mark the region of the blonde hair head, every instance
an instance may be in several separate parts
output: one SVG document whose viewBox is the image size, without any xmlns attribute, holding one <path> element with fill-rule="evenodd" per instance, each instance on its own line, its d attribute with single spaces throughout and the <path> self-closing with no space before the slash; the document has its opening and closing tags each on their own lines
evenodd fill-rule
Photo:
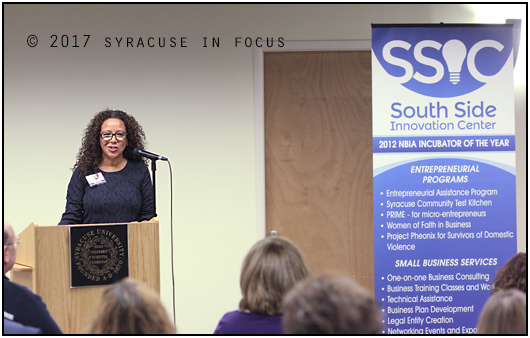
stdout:
<svg viewBox="0 0 530 338">
<path fill-rule="evenodd" d="M 142 283 L 129 278 L 126 278 L 108 287 L 103 294 L 100 302 L 96 308 L 96 311 L 84 333 L 89 334 L 175 334 L 176 330 L 160 300 L 159 295 L 146 285 Z"/>
<path fill-rule="evenodd" d="M 500 290 L 491 295 L 485 304 L 480 314 L 477 327 L 477 334 L 499 334 L 508 335 L 527 334 L 526 305 L 526 294 L 517 289 L 507 289 L 505 290 Z"/>
<path fill-rule="evenodd" d="M 309 275 L 309 271 L 300 252 L 294 243 L 287 239 L 280 236 L 268 237 L 256 243 L 247 254 L 243 262 L 241 271 L 240 282 L 242 297 L 238 308 L 243 311 L 250 311 L 259 314 L 273 316 L 282 314 L 281 304 L 283 296 L 296 282 L 305 278 Z"/>
</svg>

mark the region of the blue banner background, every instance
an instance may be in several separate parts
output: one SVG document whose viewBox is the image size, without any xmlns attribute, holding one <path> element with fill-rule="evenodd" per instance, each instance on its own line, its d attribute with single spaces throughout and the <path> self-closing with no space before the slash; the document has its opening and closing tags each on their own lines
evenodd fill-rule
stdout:
<svg viewBox="0 0 530 338">
<path fill-rule="evenodd" d="M 374 216 L 375 276 L 375 295 L 387 315 L 387 326 L 390 330 L 397 329 L 422 329 L 425 334 L 427 328 L 431 329 L 444 328 L 443 334 L 447 334 L 450 328 L 460 329 L 461 334 L 463 326 L 472 329 L 476 326 L 479 313 L 490 292 L 486 287 L 493 281 L 496 270 L 515 254 L 516 241 L 515 196 L 515 176 L 494 166 L 476 161 L 457 159 L 430 159 L 405 164 L 389 170 L 374 177 Z M 470 199 L 491 200 L 492 206 L 472 207 L 468 206 L 438 207 L 425 207 L 397 208 L 405 211 L 406 218 L 387 218 L 387 211 L 397 210 L 387 208 L 387 201 L 411 202 L 424 201 L 443 201 L 456 199 L 468 201 Z M 387 191 L 423 191 L 431 189 L 444 191 L 448 189 L 459 190 L 496 190 L 498 195 L 488 196 L 469 196 L 387 197 Z M 452 285 L 479 285 L 479 291 L 400 292 L 388 292 L 388 286 L 438 285 L 440 288 L 442 284 Z M 488 280 L 459 281 L 455 280 L 445 281 L 413 281 L 389 281 L 388 276 L 409 276 L 449 275 L 456 279 L 456 273 L 465 274 L 483 273 L 489 276 Z M 465 173 L 411 173 L 411 166 L 454 166 L 478 166 L 479 172 Z M 421 213 L 425 211 L 453 212 L 464 211 L 486 211 L 486 217 L 438 218 L 412 217 L 412 211 Z M 417 296 L 445 295 L 453 296 L 453 302 L 403 303 L 388 303 L 388 296 Z M 388 323 L 404 317 L 406 322 L 409 318 L 438 318 L 443 316 L 453 318 L 453 323 L 431 325 L 395 324 Z M 468 176 L 468 183 L 446 183 L 430 184 L 422 183 L 424 175 Z M 388 233 L 404 235 L 411 232 L 420 234 L 433 233 L 445 233 L 445 239 L 409 239 L 395 241 L 388 239 Z M 437 228 L 426 228 L 393 230 L 388 228 L 387 222 L 400 222 L 413 224 L 421 221 L 425 222 L 434 221 Z M 473 312 L 452 314 L 448 313 L 430 313 L 431 306 L 442 307 L 447 306 L 474 306 Z M 430 267 L 423 267 L 423 259 L 458 259 L 458 266 Z M 462 259 L 495 258 L 495 265 L 475 266 L 462 266 Z M 486 231 L 495 233 L 509 231 L 513 232 L 513 238 L 496 239 L 483 237 Z M 390 251 L 386 244 L 415 244 L 415 250 Z M 421 267 L 396 267 L 396 260 L 419 260 Z M 410 314 L 389 314 L 389 307 L 413 308 L 414 312 Z M 447 232 L 474 234 L 474 239 L 449 239 Z M 471 222 L 471 227 L 445 228 L 445 221 L 454 222 Z M 429 307 L 429 312 L 425 313 L 416 312 L 416 306 Z M 438 221 L 443 222 L 444 228 L 438 228 Z M 482 238 L 476 238 L 478 232 L 482 232 Z"/>
<path fill-rule="evenodd" d="M 516 253 L 517 243 L 516 228 L 515 141 L 513 94 L 512 26 L 506 25 L 380 25 L 374 25 L 372 32 L 374 195 L 374 232 L 375 296 L 386 316 L 385 334 L 474 334 L 478 318 L 497 269 Z M 440 311 L 447 308 L 470 311 L 453 313 Z M 420 196 L 400 196 L 398 192 L 408 194 L 418 191 Z M 457 53 L 461 69 L 454 73 Z M 446 195 L 450 192 L 464 193 L 464 196 Z M 441 262 L 446 265 L 433 266 L 425 263 Z"/>
</svg>

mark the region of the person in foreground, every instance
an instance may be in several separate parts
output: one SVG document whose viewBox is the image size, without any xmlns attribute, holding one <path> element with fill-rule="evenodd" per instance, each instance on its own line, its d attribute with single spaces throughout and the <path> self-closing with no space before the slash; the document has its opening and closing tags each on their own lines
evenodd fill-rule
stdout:
<svg viewBox="0 0 530 338">
<path fill-rule="evenodd" d="M 526 301 L 526 294 L 519 290 L 513 289 L 500 290 L 491 295 L 485 304 L 480 314 L 477 327 L 477 334 L 497 334 L 508 335 L 527 334 Z"/>
<path fill-rule="evenodd" d="M 3 301 L 4 317 L 26 326 L 29 326 L 40 329 L 45 334 L 62 334 L 61 330 L 51 316 L 48 311 L 45 304 L 39 295 L 35 294 L 26 287 L 12 282 L 5 276 L 7 272 L 11 270 L 16 260 L 16 246 L 20 243 L 20 239 L 16 236 L 10 223 L 4 220 L 4 269 L 3 292 Z"/>
<path fill-rule="evenodd" d="M 65 211 L 59 223 L 60 225 L 77 224 L 114 223 L 140 221 L 147 221 L 156 216 L 154 202 L 154 195 L 152 183 L 149 171 L 146 165 L 148 160 L 133 154 L 134 149 L 138 147 L 143 149 L 146 142 L 143 130 L 134 117 L 120 110 L 105 110 L 96 114 L 85 129 L 81 147 L 78 153 L 77 158 L 67 191 Z"/>
<path fill-rule="evenodd" d="M 286 292 L 297 282 L 309 276 L 309 271 L 299 250 L 290 240 L 278 236 L 274 236 L 258 241 L 249 251 L 243 261 L 240 278 L 240 284 L 242 295 L 238 310 L 226 313 L 219 322 L 213 334 L 282 334 L 281 320 L 282 314 L 282 299 Z"/>
<path fill-rule="evenodd" d="M 512 288 L 518 289 L 526 294 L 527 292 L 527 256 L 525 252 L 520 252 L 515 255 L 501 268 L 496 271 L 496 277 L 492 284 L 492 287 L 490 293 L 492 294 L 500 290 Z"/>
<path fill-rule="evenodd" d="M 129 278 L 126 278 L 108 287 L 103 294 L 100 303 L 96 306 L 96 311 L 83 333 L 86 334 L 122 334 L 126 335 L 137 334 L 148 334 L 152 335 L 165 334 L 177 334 L 176 329 L 169 317 L 158 295 L 150 288 L 146 285 L 142 283 Z"/>
<path fill-rule="evenodd" d="M 283 325 L 285 333 L 292 334 L 378 334 L 382 334 L 382 323 L 381 310 L 373 297 L 370 293 L 347 277 L 329 274 L 321 274 L 307 279 L 298 283 L 288 292 L 283 301 L 284 316 Z"/>
<path fill-rule="evenodd" d="M 42 334 L 42 333 L 41 329 L 23 325 L 14 321 L 8 319 L 4 317 L 3 335 L 4 334 L 21 334 L 25 335 Z"/>
</svg>

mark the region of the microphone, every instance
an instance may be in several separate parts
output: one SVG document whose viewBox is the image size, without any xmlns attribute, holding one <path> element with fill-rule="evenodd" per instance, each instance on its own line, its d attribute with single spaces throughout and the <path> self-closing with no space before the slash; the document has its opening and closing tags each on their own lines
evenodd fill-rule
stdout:
<svg viewBox="0 0 530 338">
<path fill-rule="evenodd" d="M 167 161 L 169 160 L 165 157 L 146 151 L 143 150 L 139 148 L 135 148 L 133 151 L 133 154 L 137 156 L 140 156 L 148 158 L 154 161 L 159 160 Z"/>
</svg>

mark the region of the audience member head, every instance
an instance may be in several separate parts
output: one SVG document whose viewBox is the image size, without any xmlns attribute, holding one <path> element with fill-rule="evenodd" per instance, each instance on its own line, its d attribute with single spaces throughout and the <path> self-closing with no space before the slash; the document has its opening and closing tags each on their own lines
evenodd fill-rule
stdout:
<svg viewBox="0 0 530 338">
<path fill-rule="evenodd" d="M 526 305 L 526 294 L 519 290 L 513 289 L 500 290 L 491 295 L 485 304 L 480 314 L 477 327 L 477 334 L 501 334 L 506 335 L 527 334 Z"/>
<path fill-rule="evenodd" d="M 4 275 L 9 271 L 10 271 L 14 264 L 16 260 L 16 246 L 18 245 L 19 241 L 18 237 L 16 236 L 12 227 L 10 223 L 4 220 L 4 239 L 3 243 L 4 247 Z"/>
<path fill-rule="evenodd" d="M 496 273 L 496 277 L 492 284 L 493 287 L 491 293 L 494 293 L 500 290 L 512 288 L 518 289 L 526 294 L 527 292 L 527 257 L 526 253 L 520 252 L 513 256 L 503 267 L 498 269 Z"/>
<path fill-rule="evenodd" d="M 348 277 L 330 274 L 321 274 L 307 279 L 298 283 L 288 292 L 283 301 L 283 324 L 284 332 L 289 334 L 380 334 L 382 330 L 382 318 L 380 308 L 371 294 Z"/>
<path fill-rule="evenodd" d="M 132 334 L 175 334 L 176 330 L 158 296 L 153 290 L 146 285 L 142 283 L 129 278 L 126 278 L 112 285 L 103 293 L 100 303 L 96 306 L 96 311 L 84 333 L 89 334 L 123 334 L 127 335 Z"/>
<path fill-rule="evenodd" d="M 281 305 L 283 296 L 296 282 L 305 278 L 309 275 L 309 271 L 300 252 L 294 243 L 284 237 L 276 236 L 271 236 L 257 242 L 250 250 L 244 259 L 242 266 L 240 280 L 240 285 L 242 293 L 242 298 L 239 305 L 240 310 L 271 316 L 282 315 L 282 310 Z"/>
</svg>

